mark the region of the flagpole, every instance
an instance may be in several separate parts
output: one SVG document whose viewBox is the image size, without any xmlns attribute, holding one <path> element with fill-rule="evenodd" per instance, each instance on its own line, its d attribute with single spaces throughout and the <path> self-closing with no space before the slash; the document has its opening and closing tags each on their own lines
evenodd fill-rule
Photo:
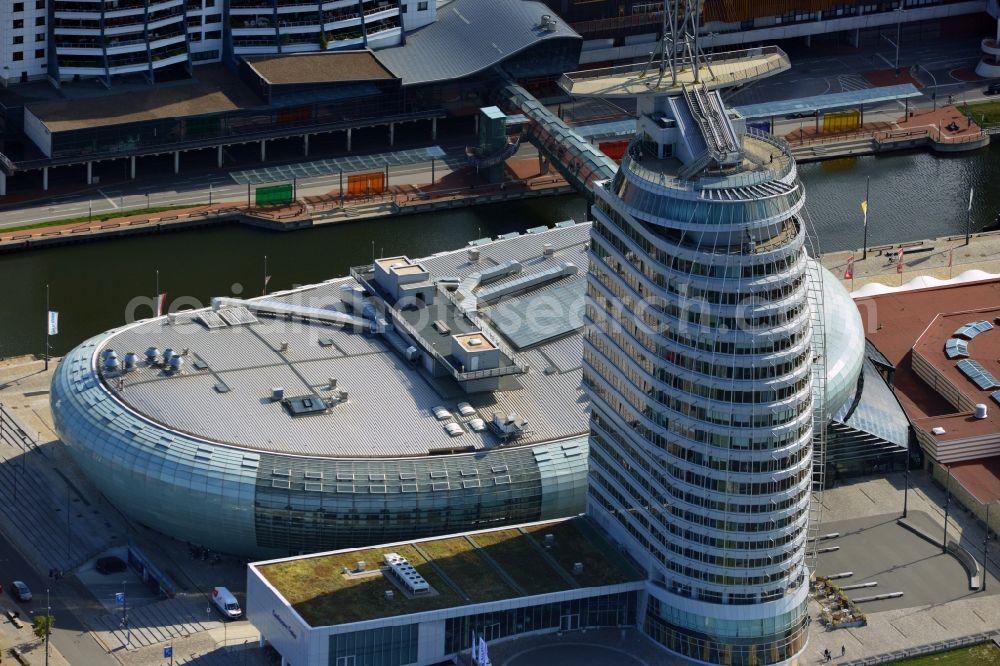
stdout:
<svg viewBox="0 0 1000 666">
<path fill-rule="evenodd" d="M 161 314 L 159 310 L 160 297 L 159 278 L 159 273 L 158 268 L 155 272 L 155 280 L 154 303 L 154 313 L 157 315 Z"/>
<path fill-rule="evenodd" d="M 967 212 L 965 242 L 966 245 L 969 245 L 970 241 L 971 229 L 971 212 L 973 200 L 974 192 L 974 187 L 970 186 L 969 203 L 968 201 Z"/>
<path fill-rule="evenodd" d="M 46 283 L 46 299 L 45 301 L 46 305 L 45 309 L 46 313 L 46 334 L 44 356 L 44 368 L 46 372 L 49 368 L 49 341 L 51 326 L 50 321 L 51 317 L 50 313 L 49 292 L 49 285 Z"/>
<path fill-rule="evenodd" d="M 868 236 L 867 221 L 868 217 L 867 213 L 867 209 L 870 193 L 870 176 L 866 178 L 866 193 L 865 200 L 864 223 L 864 230 L 863 253 L 863 260 L 867 258 L 867 240 Z"/>
<path fill-rule="evenodd" d="M 264 255 L 264 266 L 263 279 L 264 277 L 262 294 L 266 296 L 267 290 L 268 275 L 267 266 L 267 255 Z"/>
</svg>

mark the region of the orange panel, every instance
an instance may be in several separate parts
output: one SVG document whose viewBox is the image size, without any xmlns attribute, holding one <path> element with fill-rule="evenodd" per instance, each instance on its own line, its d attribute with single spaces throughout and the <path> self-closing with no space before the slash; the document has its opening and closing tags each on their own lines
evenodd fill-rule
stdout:
<svg viewBox="0 0 1000 666">
<path fill-rule="evenodd" d="M 386 189 L 385 178 L 384 172 L 371 172 L 367 173 L 350 175 L 348 177 L 347 196 L 359 196 L 383 193 Z"/>
</svg>

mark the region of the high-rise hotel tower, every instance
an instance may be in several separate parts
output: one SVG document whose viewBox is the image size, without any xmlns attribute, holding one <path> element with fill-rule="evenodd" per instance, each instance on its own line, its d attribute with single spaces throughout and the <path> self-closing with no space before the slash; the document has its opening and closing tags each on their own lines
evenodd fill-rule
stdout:
<svg viewBox="0 0 1000 666">
<path fill-rule="evenodd" d="M 787 144 L 752 128 L 723 104 L 719 89 L 788 68 L 787 57 L 775 47 L 713 56 L 710 63 L 697 54 L 696 40 L 677 29 L 678 37 L 661 45 L 666 56 L 650 65 L 569 74 L 561 84 L 575 96 L 634 96 L 638 101 L 637 133 L 614 178 L 595 187 L 583 380 L 592 402 L 588 511 L 647 570 L 648 584 L 639 624 L 650 637 L 673 651 L 700 662 L 749 666 L 787 662 L 804 648 L 808 588 L 807 543 L 813 459 L 814 412 L 821 412 L 822 384 L 814 378 L 823 353 L 815 346 L 816 274 L 804 247 L 803 189 Z"/>
</svg>

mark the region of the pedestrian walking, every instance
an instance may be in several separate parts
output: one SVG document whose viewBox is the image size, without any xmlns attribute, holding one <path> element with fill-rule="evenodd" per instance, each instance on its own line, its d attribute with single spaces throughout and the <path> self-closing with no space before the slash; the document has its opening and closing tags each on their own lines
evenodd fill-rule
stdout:
<svg viewBox="0 0 1000 666">
<path fill-rule="evenodd" d="M 846 648 L 843 644 L 841 650 L 841 655 L 842 657 L 845 656 L 846 652 Z"/>
</svg>

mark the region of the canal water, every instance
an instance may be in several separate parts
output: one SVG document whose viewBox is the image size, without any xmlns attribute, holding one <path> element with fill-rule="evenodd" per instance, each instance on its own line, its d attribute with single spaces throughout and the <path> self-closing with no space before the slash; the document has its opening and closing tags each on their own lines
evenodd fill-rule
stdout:
<svg viewBox="0 0 1000 666">
<path fill-rule="evenodd" d="M 89 336 L 125 322 L 137 297 L 151 298 L 155 291 L 155 272 L 159 270 L 160 287 L 174 308 L 207 304 L 212 296 L 258 296 L 263 288 L 265 254 L 272 291 L 343 275 L 350 266 L 370 261 L 372 254 L 422 256 L 463 246 L 470 240 L 570 219 L 585 220 L 584 198 L 572 196 L 454 210 L 437 214 L 361 221 L 284 234 L 236 226 L 224 226 L 0 255 L 0 357 L 43 351 L 45 328 L 45 285 L 49 283 L 51 308 L 60 312 L 60 334 L 51 338 L 52 353 L 62 354 Z M 993 223 L 1000 208 L 1000 143 L 965 157 L 942 157 L 920 152 L 812 163 L 800 166 L 807 191 L 807 210 L 822 252 L 861 247 L 863 230 L 860 202 L 864 197 L 866 179 L 870 178 L 869 247 L 964 232 L 970 185 L 976 190 L 972 216 L 973 231 Z M 149 316 L 149 308 L 134 311 L 136 316 Z"/>
</svg>

